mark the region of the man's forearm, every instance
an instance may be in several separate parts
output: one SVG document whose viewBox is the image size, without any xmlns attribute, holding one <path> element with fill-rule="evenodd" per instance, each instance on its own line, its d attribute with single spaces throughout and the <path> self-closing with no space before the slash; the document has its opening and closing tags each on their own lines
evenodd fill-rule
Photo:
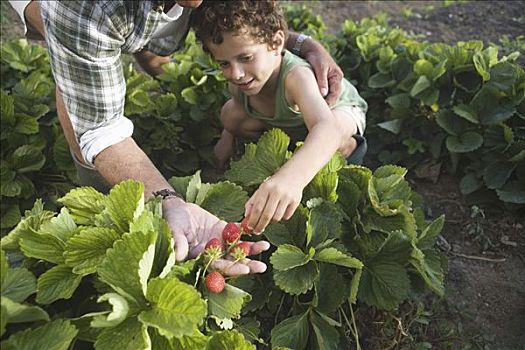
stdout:
<svg viewBox="0 0 525 350">
<path fill-rule="evenodd" d="M 143 182 L 145 187 L 145 197 L 149 198 L 153 192 L 163 189 L 172 189 L 172 187 L 143 151 L 140 148 L 131 137 L 117 144 L 111 146 L 105 149 L 97 155 L 94 162 L 98 171 L 111 186 L 124 180 L 131 179 L 137 180 Z"/>
</svg>

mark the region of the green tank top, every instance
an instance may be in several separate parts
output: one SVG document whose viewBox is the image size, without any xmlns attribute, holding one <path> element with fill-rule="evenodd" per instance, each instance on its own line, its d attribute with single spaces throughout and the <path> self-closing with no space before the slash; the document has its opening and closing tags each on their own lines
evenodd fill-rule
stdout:
<svg viewBox="0 0 525 350">
<path fill-rule="evenodd" d="M 291 137 L 293 141 L 302 140 L 306 137 L 308 131 L 304 123 L 303 117 L 301 113 L 288 104 L 285 97 L 285 91 L 284 82 L 287 75 L 292 69 L 298 66 L 306 66 L 311 68 L 310 64 L 305 60 L 286 50 L 285 49 L 279 74 L 275 102 L 275 116 L 271 117 L 263 115 L 249 105 L 248 97 L 241 91 L 239 91 L 239 99 L 248 115 L 253 118 L 260 120 L 270 127 L 281 128 Z M 342 106 L 356 106 L 366 112 L 367 108 L 367 103 L 361 97 L 354 86 L 347 80 L 343 78 L 342 87 L 342 92 L 336 103 L 330 108 L 333 109 Z"/>
</svg>

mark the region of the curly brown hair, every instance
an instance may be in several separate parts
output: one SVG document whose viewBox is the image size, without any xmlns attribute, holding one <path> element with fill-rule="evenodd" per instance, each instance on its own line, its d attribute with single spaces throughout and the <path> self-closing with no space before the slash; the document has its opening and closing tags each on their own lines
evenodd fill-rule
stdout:
<svg viewBox="0 0 525 350">
<path fill-rule="evenodd" d="M 197 38 L 202 44 L 205 50 L 207 51 L 206 43 L 210 41 L 215 44 L 221 44 L 223 41 L 223 33 L 246 33 L 252 37 L 256 42 L 263 43 L 273 46 L 273 36 L 279 30 L 283 30 L 287 36 L 287 25 L 278 2 L 274 0 L 229 0 L 224 1 L 204 0 L 202 4 L 193 11 L 191 24 Z"/>
</svg>

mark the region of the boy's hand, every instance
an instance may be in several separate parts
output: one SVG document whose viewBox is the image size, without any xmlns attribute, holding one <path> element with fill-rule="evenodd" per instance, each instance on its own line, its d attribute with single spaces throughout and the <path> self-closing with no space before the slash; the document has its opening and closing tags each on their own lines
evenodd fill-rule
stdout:
<svg viewBox="0 0 525 350">
<path fill-rule="evenodd" d="M 255 234 L 261 234 L 270 222 L 277 222 L 283 219 L 288 220 L 293 214 L 300 203 L 302 196 L 303 187 L 299 185 L 292 179 L 288 180 L 285 178 L 274 175 L 263 182 L 248 201 L 245 206 L 245 217 L 248 217 L 248 227 L 252 229 Z"/>
<path fill-rule="evenodd" d="M 169 225 L 172 231 L 175 243 L 176 261 L 182 261 L 188 257 L 193 258 L 199 255 L 204 249 L 206 244 L 210 239 L 215 238 L 222 240 L 221 233 L 226 223 L 197 205 L 192 203 L 187 203 L 177 198 L 171 198 L 163 201 L 163 214 Z M 221 271 L 227 275 L 239 275 L 251 273 L 263 273 L 266 269 L 266 264 L 260 261 L 245 258 L 234 263 L 227 259 L 218 259 L 212 263 L 212 267 Z M 270 246 L 267 241 L 258 241 L 250 244 L 250 255 L 258 254 L 268 249 Z"/>
</svg>

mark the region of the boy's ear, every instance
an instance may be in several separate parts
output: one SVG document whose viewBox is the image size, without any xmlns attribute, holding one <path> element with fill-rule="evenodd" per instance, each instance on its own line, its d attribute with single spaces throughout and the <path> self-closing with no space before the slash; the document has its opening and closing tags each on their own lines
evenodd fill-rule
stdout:
<svg viewBox="0 0 525 350">
<path fill-rule="evenodd" d="M 273 40 L 272 48 L 275 49 L 276 49 L 280 52 L 282 52 L 283 49 L 285 44 L 285 34 L 283 30 L 279 30 L 274 34 L 272 42 Z"/>
</svg>

